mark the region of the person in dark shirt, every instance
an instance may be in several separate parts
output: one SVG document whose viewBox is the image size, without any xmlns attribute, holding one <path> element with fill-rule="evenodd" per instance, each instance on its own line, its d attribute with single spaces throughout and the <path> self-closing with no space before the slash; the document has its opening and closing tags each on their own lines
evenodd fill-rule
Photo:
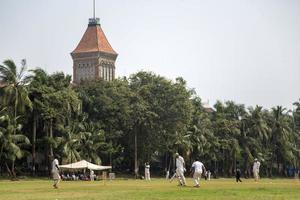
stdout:
<svg viewBox="0 0 300 200">
<path fill-rule="evenodd" d="M 235 178 L 237 183 L 240 182 L 242 182 L 241 177 L 241 171 L 239 167 L 239 162 L 237 162 L 236 165 L 235 174 Z"/>
<path fill-rule="evenodd" d="M 241 175 L 241 171 L 238 167 L 236 170 L 235 178 L 236 176 L 236 182 L 242 182 L 241 178 L 240 180 Z"/>
</svg>

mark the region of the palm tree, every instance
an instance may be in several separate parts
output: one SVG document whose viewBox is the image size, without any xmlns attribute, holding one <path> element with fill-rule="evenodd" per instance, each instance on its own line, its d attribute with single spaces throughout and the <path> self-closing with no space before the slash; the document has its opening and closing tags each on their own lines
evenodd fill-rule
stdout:
<svg viewBox="0 0 300 200">
<path fill-rule="evenodd" d="M 3 162 L 5 163 L 7 170 L 9 174 L 13 179 L 17 177 L 16 176 L 14 164 L 15 160 L 20 158 L 23 157 L 24 153 L 23 146 L 25 145 L 29 145 L 30 143 L 29 139 L 24 135 L 20 133 L 16 133 L 21 131 L 22 126 L 16 122 L 18 117 L 16 118 L 11 119 L 11 117 L 7 114 L 0 115 L 0 161 L 3 157 Z M 8 162 L 10 161 L 12 163 L 10 168 Z"/>
<path fill-rule="evenodd" d="M 105 135 L 104 131 L 97 128 L 96 127 L 93 123 L 84 123 L 83 126 L 84 128 L 81 134 L 81 148 L 82 146 L 80 153 L 82 158 L 84 158 L 89 161 L 94 163 L 101 164 L 101 159 L 99 155 L 99 151 L 102 149 L 108 149 L 108 153 L 112 153 L 113 149 L 111 144 L 105 142 Z"/>
<path fill-rule="evenodd" d="M 263 116 L 262 107 L 258 106 L 257 106 L 253 109 L 254 108 L 249 108 L 250 114 L 248 120 L 250 131 L 249 129 L 250 134 L 255 137 L 260 139 L 262 141 L 266 141 L 269 139 L 270 135 L 270 131 L 266 121 Z"/>
<path fill-rule="evenodd" d="M 33 106 L 32 119 L 33 117 L 32 124 L 32 142 L 31 140 L 32 146 L 32 171 L 33 175 L 35 175 L 36 155 L 36 147 L 37 129 L 37 125 L 38 121 L 41 116 L 42 110 L 41 108 L 44 107 L 43 100 L 43 95 L 45 92 L 45 85 L 47 85 L 48 78 L 48 74 L 42 69 L 38 68 L 30 71 L 33 73 L 33 74 L 27 78 L 30 80 L 29 91 L 29 98 L 31 99 Z"/>
<path fill-rule="evenodd" d="M 1 85 L 0 98 L 2 95 L 2 103 L 8 107 L 8 109 L 12 110 L 13 115 L 14 129 L 14 134 L 16 134 L 17 126 L 17 118 L 18 120 L 17 113 L 18 111 L 22 113 L 24 112 L 26 107 L 32 109 L 32 105 L 27 93 L 26 84 L 29 82 L 25 75 L 26 69 L 25 60 L 22 60 L 22 67 L 18 73 L 15 63 L 11 60 L 5 60 L 1 66 L 0 64 L 0 81 Z M 14 159 L 11 167 L 14 168 Z"/>
<path fill-rule="evenodd" d="M 275 159 L 277 160 L 278 168 L 278 173 L 280 173 L 279 162 L 282 161 L 283 163 L 284 159 L 293 159 L 294 155 L 291 155 L 291 150 L 292 146 L 291 141 L 291 133 L 292 131 L 290 127 L 290 119 L 287 114 L 288 114 L 287 109 L 280 106 L 275 107 L 277 108 L 272 108 L 272 134 L 271 143 L 273 147 L 272 149 L 273 151 L 272 159 L 270 165 L 271 173 L 272 171 L 272 167 Z"/>
<path fill-rule="evenodd" d="M 0 65 L 0 81 L 2 85 L 1 88 L 3 91 L 2 96 L 3 104 L 9 106 L 13 107 L 14 118 L 16 119 L 17 117 L 17 111 L 24 112 L 26 107 L 32 108 L 32 105 L 30 100 L 28 96 L 28 93 L 26 87 L 25 87 L 29 80 L 27 79 L 25 75 L 26 71 L 26 67 L 24 63 L 20 70 L 18 73 L 15 63 L 11 60 L 6 60 L 2 63 L 5 65 Z"/>
<path fill-rule="evenodd" d="M 298 101 L 293 103 L 294 106 L 296 107 L 293 113 L 294 119 L 294 127 L 296 130 L 300 130 L 300 98 Z"/>
<path fill-rule="evenodd" d="M 71 162 L 71 163 L 79 161 L 81 159 L 79 151 L 80 149 L 81 135 L 80 131 L 76 125 L 74 124 L 64 127 L 61 125 L 60 124 L 59 129 L 62 133 L 62 136 L 60 137 L 56 137 L 55 139 L 59 145 L 58 144 L 58 149 L 60 149 L 64 156 L 63 161 L 67 162 L 67 163 Z"/>
</svg>

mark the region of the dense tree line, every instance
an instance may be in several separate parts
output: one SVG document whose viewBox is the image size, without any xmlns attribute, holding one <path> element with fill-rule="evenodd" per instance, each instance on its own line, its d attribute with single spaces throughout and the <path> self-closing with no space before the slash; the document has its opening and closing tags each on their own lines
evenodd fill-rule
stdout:
<svg viewBox="0 0 300 200">
<path fill-rule="evenodd" d="M 174 153 L 179 152 L 186 160 L 188 167 L 194 158 L 199 158 L 215 175 L 224 176 L 231 176 L 238 165 L 242 169 L 244 176 L 251 176 L 251 165 L 255 157 L 261 160 L 263 173 L 267 176 L 281 175 L 286 176 L 288 168 L 298 168 L 300 164 L 300 100 L 294 103 L 294 110 L 290 111 L 280 106 L 267 110 L 259 106 L 246 108 L 243 104 L 238 104 L 232 101 L 222 102 L 218 101 L 214 106 L 213 111 L 203 107 L 201 100 L 194 91 L 188 88 L 185 81 L 181 78 L 172 81 L 155 74 L 142 71 L 132 75 L 128 78 L 124 77 L 110 82 L 100 80 L 96 81 L 86 81 L 79 85 L 71 85 L 71 76 L 60 73 L 49 74 L 40 68 L 26 72 L 26 67 L 22 66 L 19 72 L 13 60 L 6 60 L 0 67 L 0 167 L 2 175 L 7 174 L 12 177 L 22 174 L 45 175 L 49 172 L 51 161 L 54 155 L 59 155 L 62 163 L 74 162 L 83 159 L 99 164 L 112 165 L 114 171 L 138 175 L 145 162 L 150 162 L 152 171 L 162 175 L 165 171 L 174 169 Z"/>
</svg>

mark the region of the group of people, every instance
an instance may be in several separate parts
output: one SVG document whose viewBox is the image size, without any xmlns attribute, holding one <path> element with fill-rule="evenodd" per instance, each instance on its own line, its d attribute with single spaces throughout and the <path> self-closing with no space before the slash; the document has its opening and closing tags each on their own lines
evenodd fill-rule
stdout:
<svg viewBox="0 0 300 200">
<path fill-rule="evenodd" d="M 254 178 L 254 180 L 257 182 L 258 181 L 260 177 L 259 176 L 260 163 L 256 157 L 254 160 L 254 161 L 252 170 Z M 236 169 L 235 178 L 236 176 L 236 182 L 242 182 L 241 178 L 240 180 L 241 176 L 241 171 L 238 166 Z"/>
<path fill-rule="evenodd" d="M 200 187 L 200 180 L 202 175 L 206 175 L 205 176 L 209 181 L 210 179 L 210 174 L 211 174 L 209 170 L 207 171 L 203 163 L 196 159 L 195 159 L 191 167 L 190 171 L 192 174 L 194 181 L 194 187 Z M 176 170 L 173 176 L 171 177 L 170 181 L 171 183 L 175 177 L 176 179 L 177 177 L 179 186 L 186 186 L 186 181 L 184 173 L 186 172 L 185 163 L 184 158 L 177 153 L 175 154 L 176 162 Z M 58 185 L 61 179 L 61 177 L 59 173 L 59 163 L 57 158 L 55 158 L 52 163 L 52 175 L 54 182 L 53 188 L 58 188 Z M 253 170 L 254 180 L 257 181 L 259 180 L 259 174 L 260 162 L 256 158 L 254 159 Z M 150 165 L 147 161 L 147 163 L 145 163 L 145 180 L 149 181 L 151 180 L 150 175 Z M 238 168 L 236 168 L 236 172 L 235 174 L 236 178 L 236 182 L 242 182 L 241 177 L 241 170 Z M 91 180 L 94 180 L 94 173 L 91 169 L 90 174 Z M 167 178 L 169 178 L 169 174 L 167 171 Z"/>
<path fill-rule="evenodd" d="M 179 185 L 180 186 L 186 186 L 186 180 L 184 175 L 185 171 L 186 173 L 185 162 L 182 156 L 181 156 L 177 153 L 175 154 L 176 162 L 176 171 L 170 181 L 171 181 L 176 177 L 177 177 Z M 194 187 L 200 187 L 200 181 L 202 174 L 206 174 L 206 170 L 204 164 L 198 160 L 196 159 L 193 163 L 191 167 L 190 171 L 193 175 L 192 174 L 194 181 Z M 209 175 L 209 180 L 210 178 L 210 173 Z"/>
<path fill-rule="evenodd" d="M 52 167 L 51 174 L 52 172 L 52 177 L 54 181 L 53 187 L 56 189 L 58 188 L 58 185 L 61 179 L 66 180 L 87 180 L 94 181 L 96 178 L 96 176 L 93 170 L 90 170 L 90 172 L 89 176 L 88 176 L 84 174 L 79 174 L 78 176 L 73 173 L 71 177 L 69 174 L 65 175 L 64 174 L 60 175 L 59 168 L 59 162 L 57 158 L 55 158 L 52 162 Z"/>
<path fill-rule="evenodd" d="M 197 159 L 195 159 L 191 167 L 190 171 L 194 180 L 194 187 L 200 187 L 200 179 L 203 174 L 206 180 L 210 180 L 211 172 L 205 168 L 204 164 Z M 176 162 L 176 170 L 174 174 L 170 179 L 170 183 L 171 182 L 176 178 L 178 179 L 179 186 L 186 186 L 186 181 L 184 173 L 186 172 L 185 163 L 184 158 L 177 153 L 175 154 Z M 253 169 L 254 181 L 258 181 L 259 177 L 259 173 L 260 163 L 256 157 L 254 160 Z M 150 180 L 150 167 L 149 163 L 145 163 L 145 180 Z M 242 182 L 241 177 L 241 170 L 237 167 L 235 172 L 236 182 Z M 167 171 L 166 179 L 169 179 L 169 171 Z"/>
<path fill-rule="evenodd" d="M 176 178 L 178 179 L 178 182 L 180 186 L 185 186 L 186 184 L 186 180 L 184 174 L 186 171 L 184 158 L 177 153 L 175 154 L 176 162 L 176 170 L 174 174 L 170 179 L 170 183 L 171 182 Z M 191 169 L 191 173 L 193 173 L 193 177 L 195 185 L 195 187 L 199 187 L 200 185 L 200 180 L 203 173 L 206 174 L 207 179 L 210 180 L 210 172 L 206 170 L 203 163 L 197 160 L 195 160 L 192 165 Z M 150 167 L 149 163 L 145 163 L 145 180 L 151 180 L 150 177 Z M 166 177 L 168 180 L 169 176 L 169 172 L 167 172 L 167 175 Z"/>
<path fill-rule="evenodd" d="M 61 179 L 64 181 L 75 181 L 79 180 L 88 181 L 93 181 L 97 179 L 97 177 L 94 172 L 95 171 L 91 170 L 90 171 L 89 175 L 85 173 L 81 173 L 79 174 L 73 173 L 70 175 L 69 173 L 65 174 L 61 174 Z"/>
</svg>

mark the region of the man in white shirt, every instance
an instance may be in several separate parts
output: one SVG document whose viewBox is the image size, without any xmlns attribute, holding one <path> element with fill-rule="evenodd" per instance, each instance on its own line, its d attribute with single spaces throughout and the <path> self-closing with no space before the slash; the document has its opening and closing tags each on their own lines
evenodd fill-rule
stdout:
<svg viewBox="0 0 300 200">
<path fill-rule="evenodd" d="M 209 169 L 207 172 L 207 180 L 210 181 L 211 177 L 211 173 Z"/>
<path fill-rule="evenodd" d="M 178 153 L 175 154 L 176 162 L 176 174 L 178 178 L 179 184 L 179 185 L 184 186 L 186 186 L 186 182 L 184 174 L 185 170 L 185 163 L 183 157 L 178 154 Z"/>
<path fill-rule="evenodd" d="M 149 180 L 150 182 L 150 166 L 148 162 L 146 163 L 145 164 L 145 180 Z"/>
<path fill-rule="evenodd" d="M 254 160 L 253 169 L 253 173 L 255 181 L 258 181 L 259 177 L 259 173 L 260 163 L 256 157 Z"/>
<path fill-rule="evenodd" d="M 57 158 L 55 158 L 52 163 L 52 178 L 53 176 L 54 184 L 53 186 L 56 190 L 58 188 L 58 184 L 59 184 L 61 178 L 59 174 L 59 163 Z"/>
<path fill-rule="evenodd" d="M 90 169 L 90 180 L 93 181 L 95 180 L 95 175 L 94 171 Z"/>
<path fill-rule="evenodd" d="M 169 170 L 167 170 L 166 173 L 166 180 L 169 180 L 170 174 Z"/>
<path fill-rule="evenodd" d="M 191 170 L 193 173 L 194 183 L 195 183 L 194 187 L 199 187 L 201 176 L 203 172 L 206 173 L 206 171 L 203 163 L 199 161 L 195 160 L 192 165 L 192 169 Z"/>
</svg>

